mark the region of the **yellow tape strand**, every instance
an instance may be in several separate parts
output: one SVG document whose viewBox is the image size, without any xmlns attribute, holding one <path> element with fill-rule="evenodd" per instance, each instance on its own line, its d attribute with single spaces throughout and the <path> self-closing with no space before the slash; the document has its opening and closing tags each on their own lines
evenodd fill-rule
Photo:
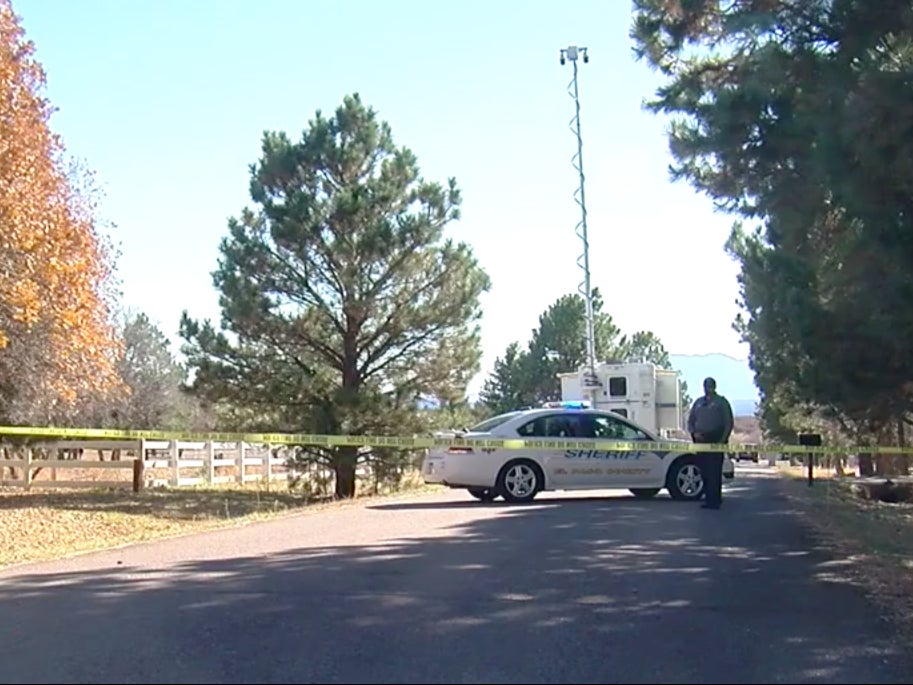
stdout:
<svg viewBox="0 0 913 685">
<path fill-rule="evenodd" d="M 815 447 L 779 444 L 695 444 L 686 442 L 664 441 L 652 442 L 636 441 L 550 439 L 529 439 L 449 438 L 365 435 L 361 436 L 282 433 L 243 433 L 209 432 L 194 433 L 173 431 L 129 430 L 42 427 L 0 426 L 0 439 L 74 439 L 97 440 L 113 439 L 196 442 L 238 442 L 293 446 L 339 447 L 388 447 L 408 449 L 423 449 L 435 447 L 470 447 L 483 449 L 542 450 L 594 450 L 628 452 L 643 451 L 670 452 L 720 452 L 730 453 L 746 452 L 792 454 L 913 454 L 913 448 L 886 446 Z"/>
</svg>

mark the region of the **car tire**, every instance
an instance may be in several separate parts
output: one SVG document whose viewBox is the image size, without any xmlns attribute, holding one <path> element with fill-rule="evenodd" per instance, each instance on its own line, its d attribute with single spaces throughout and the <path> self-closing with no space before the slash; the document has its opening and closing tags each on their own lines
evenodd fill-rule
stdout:
<svg viewBox="0 0 913 685">
<path fill-rule="evenodd" d="M 541 469 L 536 463 L 526 459 L 515 459 L 504 465 L 498 475 L 496 490 L 507 503 L 522 503 L 532 501 L 538 493 L 544 486 L 544 476 Z"/>
<path fill-rule="evenodd" d="M 655 497 L 659 492 L 662 488 L 633 488 L 629 490 L 636 498 L 641 499 L 649 499 Z"/>
<path fill-rule="evenodd" d="M 490 503 L 496 499 L 498 495 L 497 491 L 492 488 L 475 487 L 467 489 L 470 495 L 483 502 Z"/>
<path fill-rule="evenodd" d="M 671 466 L 667 478 L 667 488 L 672 498 L 681 501 L 692 501 L 700 499 L 704 494 L 704 484 L 699 465 L 694 457 L 688 456 L 677 459 Z"/>
</svg>

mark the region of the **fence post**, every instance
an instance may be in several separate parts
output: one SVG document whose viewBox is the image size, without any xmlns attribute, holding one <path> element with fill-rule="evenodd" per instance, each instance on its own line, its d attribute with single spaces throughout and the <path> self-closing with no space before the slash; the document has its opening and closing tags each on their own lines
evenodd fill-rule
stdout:
<svg viewBox="0 0 913 685">
<path fill-rule="evenodd" d="M 238 444 L 238 460 L 237 479 L 239 483 L 243 484 L 245 481 L 245 443 L 241 440 Z"/>
<path fill-rule="evenodd" d="M 26 491 L 30 489 L 32 481 L 32 469 L 33 453 L 31 447 L 26 447 L 24 458 L 25 463 L 24 472 L 24 482 Z"/>
<path fill-rule="evenodd" d="M 144 483 L 144 473 L 145 463 L 142 450 L 141 449 L 140 456 L 134 459 L 133 468 L 133 481 L 132 488 L 134 493 L 138 493 L 142 490 Z"/>
<path fill-rule="evenodd" d="M 54 446 L 50 449 L 49 454 L 49 459 L 56 461 L 60 459 L 60 453 L 56 440 L 53 444 Z M 58 476 L 58 471 L 56 466 L 51 468 L 50 474 L 50 478 L 52 481 L 56 481 Z"/>
<path fill-rule="evenodd" d="M 214 443 L 210 441 L 206 443 L 206 450 L 207 454 L 206 458 L 207 476 L 207 484 L 212 485 L 215 481 L 215 472 L 214 457 L 215 459 Z"/>
<path fill-rule="evenodd" d="M 266 446 L 264 473 L 266 480 L 267 488 L 271 482 L 272 478 L 272 469 L 273 449 L 272 445 L 268 444 Z"/>
<path fill-rule="evenodd" d="M 180 462 L 179 457 L 178 440 L 171 441 L 172 482 L 172 484 L 176 487 L 180 485 Z"/>
</svg>

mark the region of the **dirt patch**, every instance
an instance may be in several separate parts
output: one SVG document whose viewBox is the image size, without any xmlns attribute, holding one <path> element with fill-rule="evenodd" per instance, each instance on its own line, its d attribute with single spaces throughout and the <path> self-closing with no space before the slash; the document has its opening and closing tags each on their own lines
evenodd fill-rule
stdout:
<svg viewBox="0 0 913 685">
<path fill-rule="evenodd" d="M 909 639 L 913 641 L 913 503 L 890 503 L 861 498 L 853 491 L 852 484 L 845 479 L 816 476 L 816 482 L 810 487 L 801 479 L 785 474 L 782 483 L 787 496 L 800 511 L 802 519 L 818 542 L 832 551 L 835 556 L 853 562 L 848 567 L 855 581 L 867 591 L 873 601 L 893 620 Z"/>
<path fill-rule="evenodd" d="M 157 488 L 136 493 L 120 490 L 97 490 L 85 489 L 49 492 L 0 489 L 0 568 L 21 563 L 55 559 L 81 553 L 204 530 L 248 523 L 305 510 L 317 511 L 327 507 L 361 504 L 365 498 L 337 502 L 330 499 L 315 499 L 272 484 L 269 490 L 260 484 L 251 486 Z M 394 494 L 377 495 L 386 498 L 435 491 L 432 487 L 414 485 Z"/>
</svg>

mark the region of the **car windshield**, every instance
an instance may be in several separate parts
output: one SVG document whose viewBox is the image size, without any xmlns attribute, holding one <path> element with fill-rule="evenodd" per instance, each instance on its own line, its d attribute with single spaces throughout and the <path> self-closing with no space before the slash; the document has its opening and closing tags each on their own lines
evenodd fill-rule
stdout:
<svg viewBox="0 0 913 685">
<path fill-rule="evenodd" d="M 469 432 L 488 432 L 519 414 L 521 412 L 511 412 L 495 416 L 471 427 Z"/>
</svg>

